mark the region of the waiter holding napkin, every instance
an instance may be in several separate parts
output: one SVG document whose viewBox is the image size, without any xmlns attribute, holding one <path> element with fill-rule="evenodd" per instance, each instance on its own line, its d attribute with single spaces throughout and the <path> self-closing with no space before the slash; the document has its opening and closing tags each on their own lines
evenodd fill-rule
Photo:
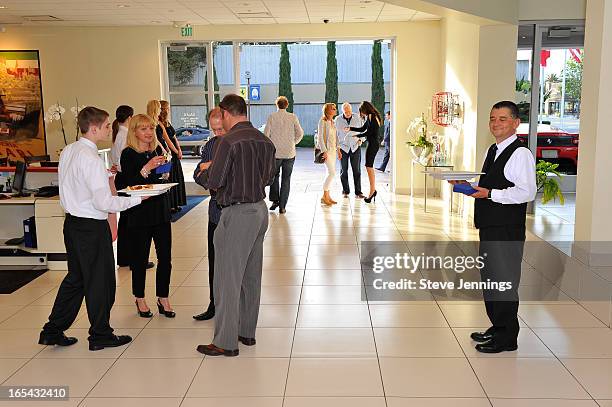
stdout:
<svg viewBox="0 0 612 407">
<path fill-rule="evenodd" d="M 527 203 L 535 199 L 537 190 L 536 184 L 535 161 L 532 152 L 516 137 L 516 131 L 520 124 L 519 112 L 516 104 L 510 101 L 501 101 L 494 105 L 490 114 L 489 128 L 495 139 L 495 144 L 491 145 L 487 152 L 478 186 L 474 186 L 477 192 L 470 196 L 475 197 L 474 219 L 475 227 L 479 229 L 480 245 L 479 254 L 485 258 L 481 276 L 482 282 L 508 282 L 512 284 L 511 289 L 504 291 L 492 289 L 483 290 L 486 311 L 492 325 L 484 332 L 473 332 L 470 337 L 478 344 L 475 349 L 484 353 L 496 353 L 516 350 L 519 331 L 518 312 L 519 303 L 518 290 L 520 282 L 524 243 Z"/>
<path fill-rule="evenodd" d="M 77 338 L 66 337 L 64 333 L 73 323 L 85 297 L 88 317 L 91 325 L 89 331 L 89 350 L 93 351 L 128 344 L 132 339 L 129 335 L 115 336 L 109 322 L 110 312 L 115 299 L 115 272 L 111 233 L 107 219 L 109 214 L 122 211 L 141 203 L 142 197 L 118 197 L 112 195 L 109 183 L 109 176 L 102 160 L 98 155 L 97 143 L 108 139 L 111 128 L 108 112 L 92 107 L 86 107 L 79 112 L 77 122 L 83 137 L 66 147 L 61 154 L 58 168 L 60 201 L 66 213 L 63 232 L 67 258 L 68 272 L 61 284 L 50 316 L 40 335 L 39 344 L 66 346 L 76 344 Z"/>
</svg>

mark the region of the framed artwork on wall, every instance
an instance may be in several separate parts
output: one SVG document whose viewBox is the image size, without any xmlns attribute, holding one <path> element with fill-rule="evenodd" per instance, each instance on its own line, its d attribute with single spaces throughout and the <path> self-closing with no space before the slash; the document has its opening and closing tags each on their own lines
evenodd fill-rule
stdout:
<svg viewBox="0 0 612 407">
<path fill-rule="evenodd" d="M 10 161 L 22 160 L 27 156 L 36 156 L 47 155 L 45 128 L 43 119 L 43 103 L 39 54 L 37 50 L 10 51 L 0 50 L 0 157 L 7 157 Z"/>
</svg>

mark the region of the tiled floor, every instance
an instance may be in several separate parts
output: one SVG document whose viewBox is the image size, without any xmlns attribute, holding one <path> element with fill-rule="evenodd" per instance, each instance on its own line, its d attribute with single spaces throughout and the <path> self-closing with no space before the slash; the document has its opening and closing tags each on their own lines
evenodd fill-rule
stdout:
<svg viewBox="0 0 612 407">
<path fill-rule="evenodd" d="M 257 407 L 403 407 L 412 406 L 577 407 L 612 406 L 612 331 L 575 302 L 522 304 L 520 311 L 522 329 L 517 352 L 489 355 L 476 353 L 468 333 L 489 326 L 481 302 L 442 302 L 429 298 L 412 302 L 362 302 L 359 254 L 361 240 L 452 240 L 475 239 L 474 230 L 464 221 L 450 217 L 434 199 L 429 213 L 422 213 L 422 200 L 390 195 L 382 181 L 377 202 L 371 205 L 333 193 L 339 204 L 329 209 L 319 204 L 321 168 L 303 159 L 295 167 L 290 203 L 284 216 L 272 212 L 266 241 L 262 301 L 256 347 L 242 347 L 238 358 L 205 358 L 194 350 L 197 344 L 211 342 L 213 322 L 196 322 L 190 317 L 208 304 L 205 202 L 173 225 L 173 271 L 171 299 L 178 316 L 173 321 L 156 315 L 150 320 L 138 318 L 131 299 L 129 271 L 119 268 L 117 298 L 111 321 L 117 332 L 135 337 L 129 346 L 90 353 L 86 347 L 88 321 L 84 311 L 68 334 L 79 337 L 79 344 L 64 349 L 36 345 L 39 330 L 47 315 L 64 272 L 52 272 L 11 295 L 0 296 L 0 383 L 4 385 L 69 385 L 71 400 L 47 404 L 54 406 L 136 406 L 231 407 L 247 405 Z M 154 306 L 153 270 L 148 275 L 147 299 Z M 538 284 L 527 264 L 523 284 Z M 0 402 L 0 406 L 31 404 Z"/>
</svg>

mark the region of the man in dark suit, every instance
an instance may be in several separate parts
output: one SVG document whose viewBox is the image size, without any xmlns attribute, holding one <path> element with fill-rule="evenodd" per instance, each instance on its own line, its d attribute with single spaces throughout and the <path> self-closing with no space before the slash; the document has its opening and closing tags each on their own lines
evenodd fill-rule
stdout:
<svg viewBox="0 0 612 407">
<path fill-rule="evenodd" d="M 387 111 L 385 116 L 387 121 L 384 132 L 384 136 L 383 143 L 386 148 L 384 157 L 380 167 L 376 169 L 381 172 L 385 172 L 387 166 L 390 158 L 390 151 L 391 147 L 390 142 L 390 138 L 391 116 L 391 112 Z"/>
<path fill-rule="evenodd" d="M 478 186 L 473 187 L 478 191 L 470 196 L 475 197 L 474 219 L 475 227 L 479 229 L 480 244 L 479 253 L 485 258 L 484 266 L 481 270 L 481 281 L 488 283 L 511 283 L 511 288 L 504 291 L 494 286 L 486 287 L 483 291 L 486 311 L 492 325 L 484 332 L 473 332 L 470 337 L 477 343 L 476 350 L 485 353 L 496 353 L 516 350 L 519 331 L 518 312 L 519 303 L 518 290 L 520 282 L 525 233 L 527 203 L 534 200 L 537 193 L 534 155 L 517 137 L 515 132 L 520 124 L 518 107 L 512 101 L 503 101 L 495 104 L 490 113 L 489 129 L 495 138 L 495 144 L 491 145 L 487 152 Z"/>
</svg>

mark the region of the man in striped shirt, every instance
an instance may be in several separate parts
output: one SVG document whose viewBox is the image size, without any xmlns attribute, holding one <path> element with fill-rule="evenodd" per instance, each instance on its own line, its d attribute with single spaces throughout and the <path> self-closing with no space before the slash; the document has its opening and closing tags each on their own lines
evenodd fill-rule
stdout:
<svg viewBox="0 0 612 407">
<path fill-rule="evenodd" d="M 213 342 L 207 345 L 199 345 L 196 350 L 208 356 L 238 356 L 238 341 L 247 346 L 255 346 L 255 334 L 259 312 L 263 258 L 263 240 L 268 227 L 268 212 L 265 202 L 265 187 L 272 182 L 275 171 L 275 145 L 248 121 L 246 103 L 242 97 L 231 94 L 224 97 L 219 105 L 222 113 L 223 127 L 229 132 L 217 142 L 212 163 L 209 169 L 208 187 L 216 192 L 219 205 L 224 208 L 214 235 L 215 257 L 214 297 L 215 305 L 215 332 Z"/>
</svg>

